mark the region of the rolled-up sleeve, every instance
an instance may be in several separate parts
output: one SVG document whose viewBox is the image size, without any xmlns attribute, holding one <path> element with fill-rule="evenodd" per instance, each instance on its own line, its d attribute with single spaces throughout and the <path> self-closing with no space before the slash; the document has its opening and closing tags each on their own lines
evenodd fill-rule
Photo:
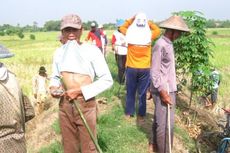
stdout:
<svg viewBox="0 0 230 153">
<path fill-rule="evenodd" d="M 110 71 L 104 58 L 102 54 L 101 54 L 99 50 L 98 52 L 95 56 L 94 54 L 94 58 L 91 62 L 91 64 L 95 73 L 96 78 L 94 82 L 93 80 L 93 83 L 85 86 L 82 86 L 81 89 L 83 95 L 85 99 L 86 100 L 87 100 L 96 96 L 101 93 L 107 89 L 109 89 L 113 84 L 113 80 Z"/>
<path fill-rule="evenodd" d="M 166 90 L 167 89 L 167 85 L 166 82 L 167 82 L 164 78 L 161 67 L 162 67 L 161 63 L 162 63 L 161 59 L 162 49 L 164 49 L 160 45 L 156 43 L 152 50 L 152 62 L 150 71 L 151 79 L 152 83 L 154 87 L 155 88 L 159 91 L 164 90 L 162 89 Z"/>
</svg>

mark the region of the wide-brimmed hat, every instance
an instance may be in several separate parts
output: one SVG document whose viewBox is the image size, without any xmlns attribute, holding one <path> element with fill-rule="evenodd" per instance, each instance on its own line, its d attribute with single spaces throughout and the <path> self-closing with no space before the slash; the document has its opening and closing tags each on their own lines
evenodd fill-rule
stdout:
<svg viewBox="0 0 230 153">
<path fill-rule="evenodd" d="M 81 19 L 78 15 L 72 14 L 68 15 L 67 15 L 63 17 L 61 21 L 61 25 L 60 29 L 63 30 L 64 28 L 71 27 L 77 29 L 81 29 L 82 25 L 82 23 Z"/>
<path fill-rule="evenodd" d="M 0 46 L 0 59 L 7 58 L 14 56 L 14 54 L 10 52 L 9 51 L 9 50 L 1 45 Z"/>
<path fill-rule="evenodd" d="M 172 29 L 186 32 L 189 32 L 190 30 L 185 22 L 181 16 L 177 16 L 176 15 L 172 16 L 159 24 L 159 27 L 168 29 Z"/>
<path fill-rule="evenodd" d="M 46 71 L 45 67 L 43 66 L 42 65 L 39 69 L 39 73 L 45 73 Z"/>
</svg>

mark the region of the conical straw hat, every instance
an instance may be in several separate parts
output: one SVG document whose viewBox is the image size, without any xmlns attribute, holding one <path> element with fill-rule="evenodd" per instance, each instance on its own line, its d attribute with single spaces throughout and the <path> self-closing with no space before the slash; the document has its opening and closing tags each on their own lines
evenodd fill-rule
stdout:
<svg viewBox="0 0 230 153">
<path fill-rule="evenodd" d="M 0 59 L 7 58 L 14 56 L 14 54 L 9 52 L 9 50 L 1 45 L 0 46 Z"/>
<path fill-rule="evenodd" d="M 185 22 L 182 18 L 182 17 L 174 15 L 175 16 L 172 16 L 166 20 L 160 23 L 159 26 L 162 28 L 171 29 L 178 30 L 182 31 L 189 32 L 190 30 Z"/>
</svg>

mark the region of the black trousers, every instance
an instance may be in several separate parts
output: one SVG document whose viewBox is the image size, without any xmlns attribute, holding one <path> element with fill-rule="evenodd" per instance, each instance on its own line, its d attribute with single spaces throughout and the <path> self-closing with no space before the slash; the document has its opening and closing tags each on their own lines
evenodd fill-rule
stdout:
<svg viewBox="0 0 230 153">
<path fill-rule="evenodd" d="M 126 55 L 123 55 L 115 54 L 115 57 L 118 68 L 118 80 L 120 84 L 123 84 L 125 80 L 125 73 L 124 75 L 125 71 L 126 57 Z"/>
</svg>

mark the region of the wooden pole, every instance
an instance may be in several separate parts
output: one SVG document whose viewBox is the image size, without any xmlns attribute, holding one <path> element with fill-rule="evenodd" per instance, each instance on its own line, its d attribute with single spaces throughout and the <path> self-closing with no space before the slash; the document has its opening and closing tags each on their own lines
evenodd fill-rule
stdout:
<svg viewBox="0 0 230 153">
<path fill-rule="evenodd" d="M 88 131 L 92 140 L 93 140 L 94 144 L 95 144 L 96 148 L 97 149 L 99 153 L 103 153 L 98 143 L 91 130 L 86 120 L 85 119 L 83 114 L 81 110 L 78 105 L 78 101 L 77 100 L 73 100 L 74 105 L 77 110 L 78 111 L 83 122 L 83 123 Z"/>
</svg>

